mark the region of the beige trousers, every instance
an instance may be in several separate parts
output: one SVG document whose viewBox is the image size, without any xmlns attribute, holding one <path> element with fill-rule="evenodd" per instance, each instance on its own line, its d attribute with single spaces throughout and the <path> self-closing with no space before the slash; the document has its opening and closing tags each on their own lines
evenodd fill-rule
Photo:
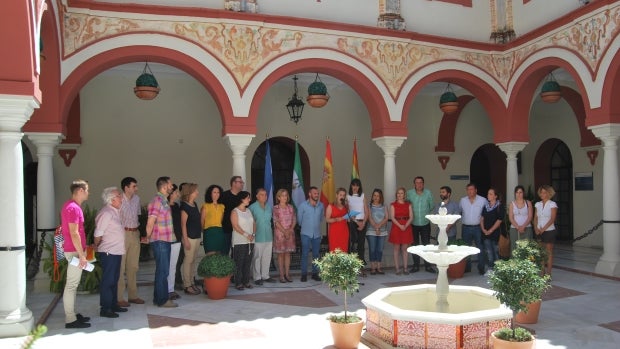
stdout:
<svg viewBox="0 0 620 349">
<path fill-rule="evenodd" d="M 138 298 L 137 283 L 137 274 L 139 267 L 140 245 L 140 231 L 125 231 L 125 245 L 126 253 L 122 256 L 120 270 L 120 275 L 118 283 L 117 296 L 119 302 L 125 300 L 124 296 L 125 290 L 125 279 L 122 274 L 126 275 L 126 279 L 128 294 L 128 299 L 134 299 Z"/>
<path fill-rule="evenodd" d="M 67 267 L 67 272 L 66 283 L 63 294 L 63 302 L 65 314 L 65 323 L 69 323 L 73 322 L 77 320 L 75 308 L 76 296 L 77 289 L 81 279 L 82 272 L 83 270 L 78 267 L 69 264 Z M 73 257 L 78 257 L 78 252 L 65 252 L 65 257 L 69 263 Z"/>
<path fill-rule="evenodd" d="M 181 268 L 183 281 L 183 287 L 186 288 L 192 286 L 194 283 L 194 278 L 196 270 L 196 262 L 195 264 L 196 254 L 197 250 L 200 244 L 201 239 L 199 238 L 195 239 L 189 238 L 190 246 L 189 250 L 184 248 L 184 258 L 183 263 Z"/>
</svg>

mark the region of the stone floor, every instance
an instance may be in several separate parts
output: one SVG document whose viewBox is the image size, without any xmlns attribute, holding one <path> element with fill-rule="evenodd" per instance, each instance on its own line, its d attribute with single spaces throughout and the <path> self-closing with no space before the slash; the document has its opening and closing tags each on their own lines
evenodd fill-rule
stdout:
<svg viewBox="0 0 620 349">
<path fill-rule="evenodd" d="M 240 291 L 230 288 L 228 298 L 214 302 L 203 295 L 193 296 L 182 294 L 178 308 L 166 309 L 156 307 L 151 304 L 133 305 L 116 320 L 98 317 L 98 295 L 79 295 L 77 302 L 78 311 L 91 318 L 92 327 L 85 330 L 65 330 L 62 300 L 55 306 L 55 294 L 28 293 L 27 305 L 34 313 L 37 320 L 43 321 L 49 329 L 47 334 L 35 344 L 35 348 L 83 347 L 88 348 L 237 348 L 241 347 L 264 348 L 333 348 L 329 326 L 325 319 L 329 314 L 342 311 L 342 296 L 335 295 L 326 286 L 311 280 L 303 284 L 296 275 L 293 283 L 275 283 Z M 601 276 L 593 272 L 602 250 L 565 246 L 556 246 L 552 287 L 545 295 L 539 323 L 526 326 L 537 334 L 537 349 L 554 348 L 617 348 L 620 341 L 620 279 Z M 388 269 L 386 275 L 375 275 L 360 279 L 360 292 L 349 298 L 349 309 L 364 317 L 366 312 L 360 300 L 378 288 L 421 283 L 435 283 L 435 275 L 423 271 L 405 276 L 398 276 Z M 146 300 L 152 299 L 153 262 L 142 262 L 139 274 L 141 297 Z M 463 279 L 450 280 L 451 284 L 488 287 L 486 276 L 468 272 Z M 0 349 L 19 348 L 24 338 L 0 339 Z M 45 321 L 42 316 L 46 311 L 50 314 Z M 370 348 L 362 343 L 359 348 Z"/>
</svg>

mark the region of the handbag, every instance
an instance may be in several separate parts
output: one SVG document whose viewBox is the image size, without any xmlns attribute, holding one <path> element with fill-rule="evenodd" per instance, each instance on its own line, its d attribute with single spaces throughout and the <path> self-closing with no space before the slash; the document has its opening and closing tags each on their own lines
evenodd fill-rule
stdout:
<svg viewBox="0 0 620 349">
<path fill-rule="evenodd" d="M 498 246 L 499 252 L 499 256 L 503 258 L 510 258 L 511 254 L 511 249 L 510 238 L 508 234 L 503 232 L 501 232 L 499 237 Z"/>
</svg>

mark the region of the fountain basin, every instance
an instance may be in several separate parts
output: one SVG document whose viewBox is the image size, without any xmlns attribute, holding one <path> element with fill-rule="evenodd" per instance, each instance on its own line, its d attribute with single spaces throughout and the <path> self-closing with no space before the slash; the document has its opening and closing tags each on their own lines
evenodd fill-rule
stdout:
<svg viewBox="0 0 620 349">
<path fill-rule="evenodd" d="M 408 247 L 407 252 L 418 255 L 430 263 L 436 264 L 442 266 L 447 266 L 458 262 L 470 255 L 478 254 L 480 251 L 477 247 L 449 245 L 444 250 L 440 250 L 438 245 L 417 245 Z"/>
<path fill-rule="evenodd" d="M 425 284 L 379 289 L 361 301 L 366 307 L 366 329 L 364 339 L 381 348 L 397 347 L 402 348 L 490 348 L 490 334 L 498 329 L 509 326 L 513 313 L 493 296 L 493 291 L 479 287 L 463 286 L 451 286 L 448 298 L 450 305 L 448 312 L 437 312 L 435 302 L 437 297 L 435 285 Z"/>
</svg>

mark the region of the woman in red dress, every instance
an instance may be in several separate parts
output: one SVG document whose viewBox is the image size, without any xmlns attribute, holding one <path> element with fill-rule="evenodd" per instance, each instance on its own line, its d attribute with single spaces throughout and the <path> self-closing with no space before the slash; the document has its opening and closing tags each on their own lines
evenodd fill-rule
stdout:
<svg viewBox="0 0 620 349">
<path fill-rule="evenodd" d="M 336 199 L 334 203 L 328 205 L 325 212 L 325 217 L 328 224 L 328 237 L 329 251 L 332 252 L 337 249 L 339 249 L 344 252 L 348 252 L 349 238 L 349 231 L 347 222 L 348 220 L 348 212 L 346 200 L 347 191 L 343 188 L 338 188 L 336 194 Z"/>
<path fill-rule="evenodd" d="M 393 244 L 394 252 L 394 262 L 396 273 L 396 275 L 409 274 L 408 267 L 407 268 L 408 258 L 407 247 L 413 243 L 413 237 L 411 224 L 413 220 L 413 212 L 411 202 L 405 201 L 406 195 L 405 187 L 399 187 L 396 193 L 396 201 L 390 205 L 390 215 L 392 223 L 388 241 Z M 402 272 L 399 266 L 399 258 L 402 258 L 403 266 Z"/>
</svg>

